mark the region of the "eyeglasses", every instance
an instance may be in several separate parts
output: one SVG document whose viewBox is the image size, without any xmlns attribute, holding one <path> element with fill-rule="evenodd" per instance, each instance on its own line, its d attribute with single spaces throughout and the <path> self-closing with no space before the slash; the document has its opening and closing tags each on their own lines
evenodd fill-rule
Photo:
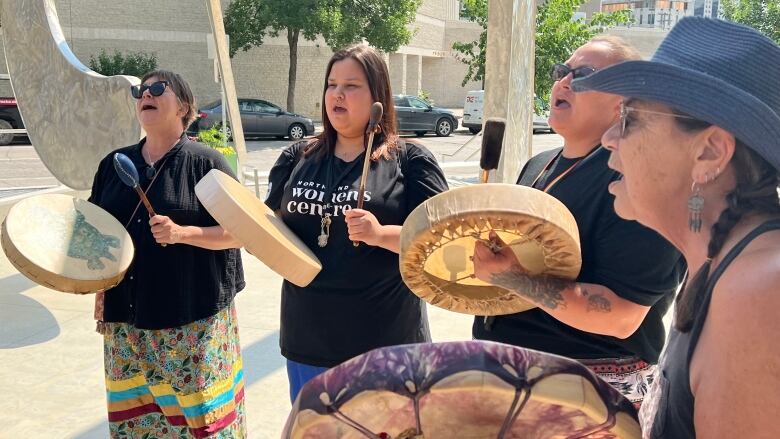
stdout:
<svg viewBox="0 0 780 439">
<path fill-rule="evenodd" d="M 148 90 L 152 96 L 157 97 L 162 95 L 169 84 L 168 81 L 158 81 L 148 85 L 143 84 L 130 87 L 132 96 L 136 99 L 141 99 L 145 91 Z"/>
<path fill-rule="evenodd" d="M 568 66 L 564 64 L 555 64 L 552 69 L 551 73 L 551 77 L 554 81 L 558 81 L 563 79 L 571 73 L 573 74 L 573 79 L 581 78 L 586 77 L 590 75 L 596 71 L 596 69 L 592 67 L 588 66 L 584 66 L 573 69 Z"/>
<path fill-rule="evenodd" d="M 649 110 L 638 109 L 634 107 L 626 106 L 624 102 L 621 102 L 620 107 L 620 125 L 621 129 L 620 133 L 620 137 L 624 139 L 627 125 L 628 115 L 631 112 L 637 112 L 661 115 L 672 116 L 670 117 L 689 119 L 696 120 L 696 118 L 689 116 L 666 112 L 662 112 Z"/>
</svg>

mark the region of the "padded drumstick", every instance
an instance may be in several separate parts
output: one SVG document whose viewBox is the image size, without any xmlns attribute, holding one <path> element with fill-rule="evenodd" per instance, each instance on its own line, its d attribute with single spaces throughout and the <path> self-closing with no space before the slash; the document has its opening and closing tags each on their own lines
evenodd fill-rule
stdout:
<svg viewBox="0 0 780 439">
<path fill-rule="evenodd" d="M 482 146 L 480 162 L 481 174 L 481 183 L 487 183 L 490 171 L 498 168 L 502 147 L 505 128 L 506 124 L 506 120 L 502 118 L 493 117 L 486 120 L 483 131 Z"/>
<path fill-rule="evenodd" d="M 371 107 L 370 117 L 366 132 L 368 134 L 368 138 L 360 183 L 358 192 L 357 203 L 357 209 L 363 209 L 365 189 L 370 160 L 371 152 L 373 144 L 374 136 L 377 126 L 381 120 L 383 115 L 383 105 L 379 102 L 374 102 Z M 360 243 L 356 241 L 352 243 L 356 248 Z"/>
<path fill-rule="evenodd" d="M 139 178 L 138 172 L 135 166 L 129 157 L 121 153 L 114 153 L 114 167 L 121 181 L 125 184 L 133 188 L 139 196 L 147 211 L 150 217 L 156 215 L 147 197 L 138 184 Z M 164 247 L 167 245 L 163 243 L 162 246 Z"/>
<path fill-rule="evenodd" d="M 368 172 L 373 141 L 376 127 L 381 120 L 383 113 L 383 105 L 379 102 L 374 102 L 371 107 L 369 123 L 366 132 L 368 135 L 368 142 L 366 148 L 366 152 L 359 188 L 357 202 L 357 209 L 363 209 L 365 186 Z"/>
</svg>

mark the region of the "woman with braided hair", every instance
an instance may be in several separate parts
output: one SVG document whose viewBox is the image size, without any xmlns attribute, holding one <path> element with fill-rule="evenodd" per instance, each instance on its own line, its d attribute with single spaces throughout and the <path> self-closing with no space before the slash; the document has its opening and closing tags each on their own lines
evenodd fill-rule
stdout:
<svg viewBox="0 0 780 439">
<path fill-rule="evenodd" d="M 780 47 L 751 28 L 718 20 L 686 17 L 670 32 L 650 62 L 632 61 L 610 67 L 573 83 L 574 90 L 593 90 L 623 96 L 620 121 L 606 132 L 601 141 L 612 152 L 608 165 L 625 176 L 610 186 L 618 216 L 635 220 L 659 232 L 683 253 L 692 274 L 676 301 L 674 322 L 653 388 L 641 410 L 644 438 L 780 437 L 780 426 L 775 418 L 780 408 L 780 357 L 776 350 L 780 336 L 780 319 L 776 318 L 780 302 L 780 202 L 778 198 L 778 171 L 780 167 L 780 90 L 767 82 L 769 72 L 780 72 Z"/>
</svg>

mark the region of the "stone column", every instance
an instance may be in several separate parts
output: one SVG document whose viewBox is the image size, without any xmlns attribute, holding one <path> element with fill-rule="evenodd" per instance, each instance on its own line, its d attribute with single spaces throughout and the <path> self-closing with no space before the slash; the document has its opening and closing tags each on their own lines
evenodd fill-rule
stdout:
<svg viewBox="0 0 780 439">
<path fill-rule="evenodd" d="M 534 65 L 536 6 L 535 0 L 488 0 L 488 17 L 484 117 L 504 117 L 507 121 L 502 152 L 498 170 L 490 176 L 492 182 L 514 183 L 523 164 L 531 157 L 534 84 Z"/>
<path fill-rule="evenodd" d="M 391 82 L 392 94 L 406 94 L 407 62 L 407 54 L 396 53 L 390 55 L 390 63 L 389 70 Z"/>
<path fill-rule="evenodd" d="M 408 55 L 407 60 L 406 94 L 413 95 L 418 95 L 418 94 L 422 87 L 422 55 Z"/>
</svg>

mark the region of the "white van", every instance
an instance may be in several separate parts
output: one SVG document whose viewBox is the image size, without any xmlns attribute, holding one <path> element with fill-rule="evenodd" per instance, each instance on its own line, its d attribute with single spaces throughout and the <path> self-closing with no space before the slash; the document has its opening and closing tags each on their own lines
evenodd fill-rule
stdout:
<svg viewBox="0 0 780 439">
<path fill-rule="evenodd" d="M 484 90 L 480 90 L 478 91 L 471 91 L 467 93 L 464 104 L 462 126 L 468 128 L 472 134 L 477 134 L 482 129 L 483 119 Z"/>
<path fill-rule="evenodd" d="M 484 93 L 483 89 L 478 91 L 471 91 L 467 93 L 464 104 L 462 126 L 468 128 L 472 134 L 477 134 L 482 130 L 483 119 Z M 535 95 L 534 98 L 537 102 L 537 107 L 544 108 L 544 114 L 534 114 L 533 123 L 533 132 L 542 131 L 552 132 L 547 120 L 548 116 L 548 105 Z"/>
</svg>

